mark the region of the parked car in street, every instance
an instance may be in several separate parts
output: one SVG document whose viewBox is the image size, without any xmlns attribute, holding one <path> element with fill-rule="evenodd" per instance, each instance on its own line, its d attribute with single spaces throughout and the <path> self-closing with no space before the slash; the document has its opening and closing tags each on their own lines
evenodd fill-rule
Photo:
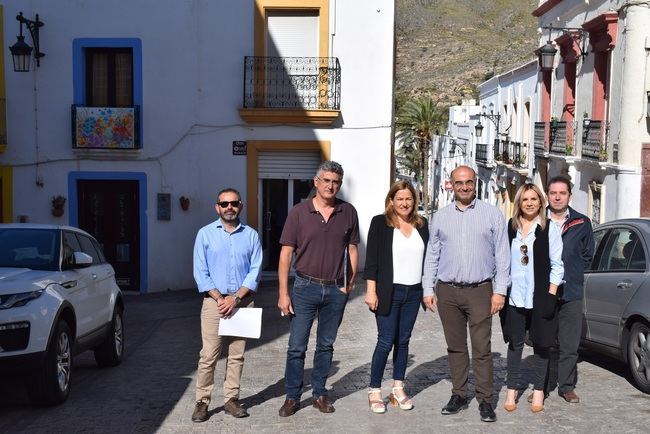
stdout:
<svg viewBox="0 0 650 434">
<path fill-rule="evenodd" d="M 26 224 L 0 224 L 0 373 L 18 372 L 25 376 L 31 401 L 41 405 L 55 405 L 64 402 L 69 394 L 73 369 L 72 356 L 91 348 L 99 366 L 115 366 L 121 363 L 124 351 L 123 298 L 115 279 L 113 267 L 106 261 L 99 243 L 87 233 L 79 229 L 65 226 Z"/>
<path fill-rule="evenodd" d="M 640 390 L 650 394 L 650 263 L 650 219 L 623 219 L 609 222 L 598 226 L 594 231 L 596 249 L 592 265 L 585 275 L 585 290 L 582 341 L 583 346 L 615 357 L 627 363 L 634 381 Z"/>
</svg>

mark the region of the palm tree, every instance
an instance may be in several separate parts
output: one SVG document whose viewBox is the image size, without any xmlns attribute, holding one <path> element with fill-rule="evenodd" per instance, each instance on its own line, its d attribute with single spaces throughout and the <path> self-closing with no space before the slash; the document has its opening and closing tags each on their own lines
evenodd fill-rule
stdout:
<svg viewBox="0 0 650 434">
<path fill-rule="evenodd" d="M 444 129 L 447 121 L 447 113 L 445 109 L 437 104 L 429 97 L 422 97 L 417 99 L 406 102 L 402 108 L 398 111 L 396 123 L 396 139 L 403 144 L 398 155 L 408 162 L 405 166 L 412 166 L 416 176 L 422 189 L 422 201 L 424 209 L 428 209 L 429 201 L 429 157 L 431 153 L 432 136 L 436 130 Z"/>
</svg>

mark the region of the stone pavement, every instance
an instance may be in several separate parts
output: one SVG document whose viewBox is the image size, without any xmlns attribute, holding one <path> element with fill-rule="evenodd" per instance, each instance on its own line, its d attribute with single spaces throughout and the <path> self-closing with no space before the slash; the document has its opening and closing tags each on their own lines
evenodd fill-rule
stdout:
<svg viewBox="0 0 650 434">
<path fill-rule="evenodd" d="M 240 397 L 252 416 L 244 419 L 234 419 L 223 412 L 221 388 L 216 386 L 208 422 L 193 424 L 190 419 L 194 404 L 195 371 L 200 345 L 199 315 L 201 299 L 193 290 L 126 296 L 126 358 L 120 367 L 109 369 L 97 369 L 90 352 L 76 358 L 71 395 L 65 404 L 54 408 L 31 408 L 19 380 L 7 378 L 0 383 L 0 433 L 81 432 L 141 433 L 285 432 L 496 432 L 501 430 L 544 432 L 648 432 L 650 397 L 632 387 L 622 364 L 589 353 L 579 364 L 580 376 L 578 392 L 584 401 L 579 404 L 567 404 L 555 394 L 548 399 L 544 413 L 532 414 L 523 398 L 519 409 L 510 414 L 501 409 L 505 393 L 505 348 L 496 318 L 493 333 L 493 356 L 495 363 L 495 391 L 498 398 L 496 423 L 486 424 L 479 420 L 476 400 L 459 415 L 442 416 L 439 411 L 451 395 L 446 350 L 438 315 L 420 311 L 411 342 L 406 384 L 408 393 L 413 397 L 415 408 L 407 412 L 392 408 L 384 415 L 370 414 L 366 395 L 370 361 L 376 337 L 374 318 L 363 302 L 363 285 L 358 285 L 349 302 L 335 347 L 334 361 L 328 387 L 336 408 L 336 413 L 325 415 L 311 407 L 309 387 L 303 395 L 302 408 L 294 417 L 281 418 L 276 414 L 284 399 L 284 366 L 289 324 L 275 309 L 276 289 L 272 284 L 265 284 L 255 303 L 264 308 L 262 339 L 249 341 Z M 312 335 L 306 366 L 308 384 L 314 340 Z M 389 361 L 384 386 L 385 396 L 389 393 L 391 366 Z M 222 378 L 224 365 L 221 360 L 217 367 L 217 377 Z M 525 367 L 533 351 L 527 348 L 524 353 Z"/>
</svg>

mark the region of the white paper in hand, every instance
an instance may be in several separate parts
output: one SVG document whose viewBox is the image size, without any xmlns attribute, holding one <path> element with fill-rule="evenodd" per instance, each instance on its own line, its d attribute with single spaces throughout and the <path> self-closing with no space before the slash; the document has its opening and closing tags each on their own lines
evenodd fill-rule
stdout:
<svg viewBox="0 0 650 434">
<path fill-rule="evenodd" d="M 219 330 L 218 332 L 220 336 L 234 336 L 258 339 L 261 334 L 262 312 L 262 308 L 236 308 L 233 315 L 229 318 L 221 318 L 219 324 Z"/>
</svg>

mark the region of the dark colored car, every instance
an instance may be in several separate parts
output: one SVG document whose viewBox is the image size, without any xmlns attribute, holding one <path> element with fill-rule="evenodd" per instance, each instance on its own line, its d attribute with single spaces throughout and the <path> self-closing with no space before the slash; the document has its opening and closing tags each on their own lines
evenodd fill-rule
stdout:
<svg viewBox="0 0 650 434">
<path fill-rule="evenodd" d="M 594 231 L 596 249 L 592 265 L 585 275 L 585 291 L 582 342 L 583 346 L 615 357 L 627 363 L 634 381 L 640 390 L 650 394 L 650 263 L 650 219 L 623 219 L 609 222 L 598 226 Z"/>
</svg>

